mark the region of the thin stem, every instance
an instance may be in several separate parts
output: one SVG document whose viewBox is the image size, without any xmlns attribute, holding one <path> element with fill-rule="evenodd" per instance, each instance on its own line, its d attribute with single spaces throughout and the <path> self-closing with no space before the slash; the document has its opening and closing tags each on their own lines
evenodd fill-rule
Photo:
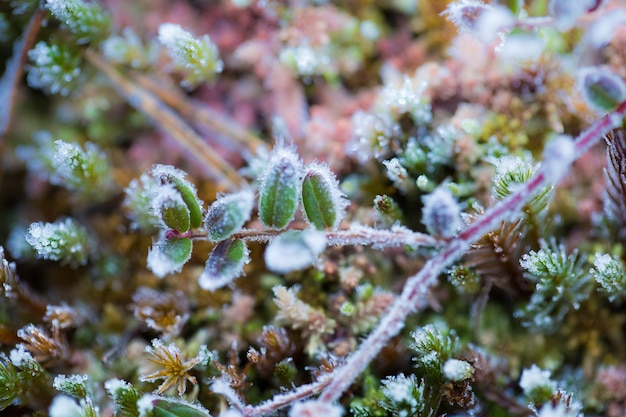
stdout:
<svg viewBox="0 0 626 417">
<path fill-rule="evenodd" d="M 232 192 L 246 182 L 232 167 L 219 157 L 213 149 L 204 141 L 172 110 L 146 90 L 127 79 L 95 52 L 87 49 L 84 54 L 88 61 L 109 78 L 112 83 L 131 105 L 148 115 L 163 129 L 167 132 L 195 157 L 200 161 L 210 176 L 217 180 L 219 186 Z"/>
<path fill-rule="evenodd" d="M 401 331 L 408 315 L 417 310 L 418 302 L 425 297 L 429 288 L 436 283 L 438 276 L 448 266 L 461 257 L 471 244 L 493 229 L 503 220 L 519 216 L 519 211 L 525 202 L 534 196 L 536 192 L 550 183 L 541 169 L 534 177 L 515 192 L 488 210 L 434 257 L 429 260 L 419 272 L 408 280 L 399 299 L 384 316 L 378 326 L 348 359 L 346 364 L 334 371 L 331 383 L 325 388 L 320 397 L 321 401 L 335 402 L 369 364 L 391 338 Z M 612 113 L 605 116 L 581 134 L 577 139 L 575 144 L 576 159 L 612 129 L 622 126 L 626 112 L 626 100 Z"/>
<path fill-rule="evenodd" d="M 347 230 L 334 230 L 324 232 L 328 245 L 338 245 L 342 246 L 351 245 L 371 245 L 378 249 L 393 247 L 409 246 L 414 247 L 427 246 L 434 247 L 441 246 L 444 241 L 425 234 L 414 232 L 408 229 L 400 227 L 395 227 L 391 229 L 380 230 L 362 226 L 354 226 Z M 276 236 L 284 232 L 283 230 L 267 229 L 244 229 L 231 236 L 235 239 L 241 239 L 250 241 L 267 242 Z M 208 231 L 204 229 L 195 229 L 184 233 L 180 233 L 170 229 L 166 233 L 166 238 L 190 238 L 196 240 L 208 240 Z M 304 227 L 294 227 L 288 230 L 304 230 Z"/>
<path fill-rule="evenodd" d="M 2 103 L 2 110 L 0 110 L 0 139 L 2 139 L 9 131 L 17 90 L 17 86 L 22 77 L 24 65 L 27 53 L 31 48 L 35 40 L 44 16 L 44 9 L 36 9 L 27 26 L 21 39 L 15 41 L 13 49 L 13 55 L 10 59 L 6 61 L 5 71 L 0 81 L 0 103 Z"/>
</svg>

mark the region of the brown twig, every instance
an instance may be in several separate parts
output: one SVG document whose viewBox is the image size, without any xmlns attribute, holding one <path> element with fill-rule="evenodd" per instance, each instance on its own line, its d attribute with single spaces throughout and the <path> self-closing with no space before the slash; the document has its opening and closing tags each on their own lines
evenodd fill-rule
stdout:
<svg viewBox="0 0 626 417">
<path fill-rule="evenodd" d="M 9 131 L 17 92 L 17 86 L 22 77 L 24 65 L 28 51 L 31 49 L 42 22 L 44 14 L 44 9 L 37 9 L 32 16 L 21 38 L 15 41 L 13 48 L 13 56 L 7 61 L 5 71 L 0 81 L 0 103 L 2 103 L 2 109 L 0 112 L 0 140 L 2 140 Z"/>
</svg>

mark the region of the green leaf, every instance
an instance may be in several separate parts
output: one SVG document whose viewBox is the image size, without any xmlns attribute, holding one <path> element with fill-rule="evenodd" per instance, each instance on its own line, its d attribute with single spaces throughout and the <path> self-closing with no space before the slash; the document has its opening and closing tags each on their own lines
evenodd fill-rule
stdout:
<svg viewBox="0 0 626 417">
<path fill-rule="evenodd" d="M 243 190 L 239 192 L 219 197 L 209 208 L 205 220 L 205 227 L 208 231 L 210 241 L 217 242 L 230 238 L 235 233 L 239 231 L 250 218 L 251 213 L 254 203 L 254 194 L 249 190 Z"/>
<path fill-rule="evenodd" d="M 187 232 L 190 228 L 190 212 L 185 204 L 180 204 L 179 201 L 173 200 L 167 200 L 162 202 L 160 208 L 160 214 L 161 218 L 167 227 L 182 233 Z"/>
<path fill-rule="evenodd" d="M 243 274 L 243 268 L 245 264 L 249 262 L 249 251 L 242 239 L 230 239 L 221 242 L 215 247 L 206 263 L 205 268 L 199 279 L 199 285 L 206 290 L 213 291 L 228 284 Z"/>
<path fill-rule="evenodd" d="M 153 417 L 211 417 L 210 412 L 199 404 L 191 403 L 181 399 L 157 396 L 147 394 L 138 401 L 142 404 L 140 408 L 146 411 L 142 415 Z"/>
<path fill-rule="evenodd" d="M 305 176 L 302 186 L 302 200 L 305 216 L 309 223 L 319 230 L 335 227 L 339 219 L 339 208 L 336 203 L 335 199 L 334 186 L 336 189 L 336 184 L 332 182 L 328 178 L 318 171 L 310 170 Z"/>
<path fill-rule="evenodd" d="M 192 228 L 196 228 L 200 226 L 202 222 L 202 208 L 200 204 L 195 190 L 188 181 L 185 180 L 178 177 L 172 177 L 172 182 L 180 193 L 189 210 L 190 218 L 190 224 Z"/>
<path fill-rule="evenodd" d="M 180 239 L 166 239 L 157 241 L 153 246 L 149 252 L 147 261 L 148 267 L 156 276 L 161 278 L 168 274 L 175 272 L 179 272 L 184 264 L 190 259 L 192 250 L 192 241 L 188 238 Z"/>
<path fill-rule="evenodd" d="M 285 228 L 294 217 L 299 201 L 301 163 L 295 153 L 288 149 L 278 149 L 271 156 L 267 167 L 263 173 L 259 189 L 259 216 L 262 223 L 267 227 L 279 229 Z"/>
</svg>

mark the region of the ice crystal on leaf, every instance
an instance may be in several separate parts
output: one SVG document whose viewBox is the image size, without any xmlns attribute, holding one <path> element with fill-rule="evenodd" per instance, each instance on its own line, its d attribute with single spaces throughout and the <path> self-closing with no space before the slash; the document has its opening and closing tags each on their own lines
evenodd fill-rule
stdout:
<svg viewBox="0 0 626 417">
<path fill-rule="evenodd" d="M 88 259 L 90 244 L 90 240 L 88 235 L 86 229 L 71 218 L 51 223 L 36 222 L 31 224 L 28 229 L 26 237 L 27 242 L 36 250 L 39 257 L 48 260 L 59 261 L 65 264 L 69 264 L 74 266 L 86 264 Z"/>
</svg>

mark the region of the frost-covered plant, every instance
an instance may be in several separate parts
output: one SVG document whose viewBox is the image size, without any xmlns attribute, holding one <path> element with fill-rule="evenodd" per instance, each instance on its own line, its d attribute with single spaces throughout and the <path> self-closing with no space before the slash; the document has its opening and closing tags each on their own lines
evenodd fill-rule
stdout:
<svg viewBox="0 0 626 417">
<path fill-rule="evenodd" d="M 93 243 L 86 229 L 70 217 L 53 223 L 34 222 L 29 227 L 26 236 L 26 240 L 36 251 L 39 257 L 48 260 L 59 261 L 65 264 L 69 264 L 74 266 L 83 265 L 87 263 Z"/>
<path fill-rule="evenodd" d="M 166 47 L 176 69 L 180 71 L 184 74 L 184 78 L 181 83 L 185 87 L 193 88 L 201 83 L 213 79 L 216 73 L 220 73 L 223 68 L 223 63 L 219 57 L 219 53 L 217 48 L 208 35 L 204 35 L 199 39 L 183 29 L 180 25 L 169 23 L 164 23 L 159 28 L 158 38 L 161 44 Z"/>
<path fill-rule="evenodd" d="M 586 257 L 575 250 L 571 254 L 567 253 L 565 247 L 554 240 L 540 242 L 541 247 L 540 251 L 531 251 L 521 257 L 520 264 L 527 271 L 526 278 L 535 283 L 535 289 L 528 304 L 516 314 L 523 319 L 525 325 L 540 329 L 549 329 L 562 320 L 570 309 L 578 309 L 581 303 L 588 298 L 591 289 L 589 272 L 584 268 Z"/>
<path fill-rule="evenodd" d="M 9 111 L 0 113 L 2 172 L 22 179 L 20 164 L 11 158 L 14 150 L 32 174 L 21 191 L 2 175 L 2 218 L 28 225 L 33 215 L 49 218 L 70 215 L 99 237 L 86 241 L 86 258 L 64 258 L 49 251 L 70 241 L 51 232 L 32 245 L 35 254 L 86 268 L 52 268 L 34 292 L 16 274 L 16 266 L 3 259 L 0 283 L 0 343 L 18 345 L 9 355 L 0 355 L 0 409 L 24 404 L 35 412 L 89 416 L 114 409 L 82 373 L 104 381 L 117 416 L 210 416 L 204 406 L 230 416 L 273 415 L 290 406 L 289 415 L 342 415 L 347 405 L 357 416 L 465 414 L 578 415 L 583 409 L 536 367 L 525 370 L 516 387 L 519 364 L 546 363 L 559 378 L 603 363 L 623 361 L 620 310 L 601 301 L 621 299 L 623 236 L 607 230 L 623 224 L 623 153 L 610 137 L 605 218 L 598 222 L 599 180 L 584 169 L 595 168 L 595 150 L 579 158 L 612 129 L 622 128 L 626 112 L 620 13 L 593 14 L 606 2 L 452 1 L 442 14 L 467 33 L 456 39 L 439 17 L 444 4 L 420 2 L 419 10 L 403 1 L 364 5 L 354 17 L 344 4 L 307 3 L 295 11 L 278 2 L 245 6 L 247 2 L 175 2 L 166 12 L 156 4 L 148 19 L 119 37 L 114 28 L 128 25 L 132 1 L 110 16 L 96 2 L 49 0 L 38 10 L 31 0 L 15 0 L 0 9 L 0 17 L 9 11 L 8 40 L 30 18 L 0 81 L 0 94 L 10 110 L 19 91 L 19 118 L 37 121 L 8 127 Z M 73 132 L 84 145 L 31 137 L 43 115 L 54 117 L 52 132 Z M 260 148 L 271 118 L 278 115 L 284 123 L 274 136 L 293 138 L 293 146 L 279 145 L 266 156 Z M 30 48 L 29 85 L 49 92 L 72 93 L 72 101 L 21 89 L 20 64 Z M 89 152 L 96 135 L 111 167 L 90 178 Z M 195 17 L 210 35 L 195 37 L 177 25 L 157 22 Z M 203 163 L 189 166 L 176 150 L 153 145 L 164 136 L 173 139 Z M 132 366 L 153 331 L 160 334 L 145 351 L 159 369 Z M 115 189 L 95 177 L 126 181 L 124 220 Z M 606 412 L 588 390 L 586 412 Z M 136 167 L 157 160 L 184 166 L 157 165 L 141 176 Z M 237 170 L 253 154 L 257 155 L 246 181 Z M 157 29 L 162 52 L 169 52 L 171 61 L 153 55 Z M 462 257 L 449 284 L 439 280 Z M 596 252 L 594 267 L 589 273 L 584 254 Z M 35 222 L 30 234 L 40 235 L 49 225 Z M 515 308 L 529 330 L 509 318 Z M 155 396 L 145 382 L 163 381 Z M 145 269 L 146 233 L 153 238 Z M 165 135 L 148 133 L 153 122 Z M 70 298 L 77 311 L 57 298 Z M 482 345 L 462 349 L 460 341 Z M 602 292 L 591 291 L 594 277 Z M 127 104 L 149 117 L 137 117 Z M 220 73 L 220 82 L 205 86 Z M 44 186 L 41 179 L 64 188 Z"/>
<path fill-rule="evenodd" d="M 32 65 L 29 70 L 27 78 L 29 85 L 34 88 L 39 88 L 54 94 L 59 94 L 63 96 L 67 96 L 77 87 L 81 80 L 81 68 L 82 60 L 77 50 L 73 47 L 66 44 L 53 41 L 47 42 L 41 41 L 36 44 L 34 48 L 27 53 Z"/>
</svg>

